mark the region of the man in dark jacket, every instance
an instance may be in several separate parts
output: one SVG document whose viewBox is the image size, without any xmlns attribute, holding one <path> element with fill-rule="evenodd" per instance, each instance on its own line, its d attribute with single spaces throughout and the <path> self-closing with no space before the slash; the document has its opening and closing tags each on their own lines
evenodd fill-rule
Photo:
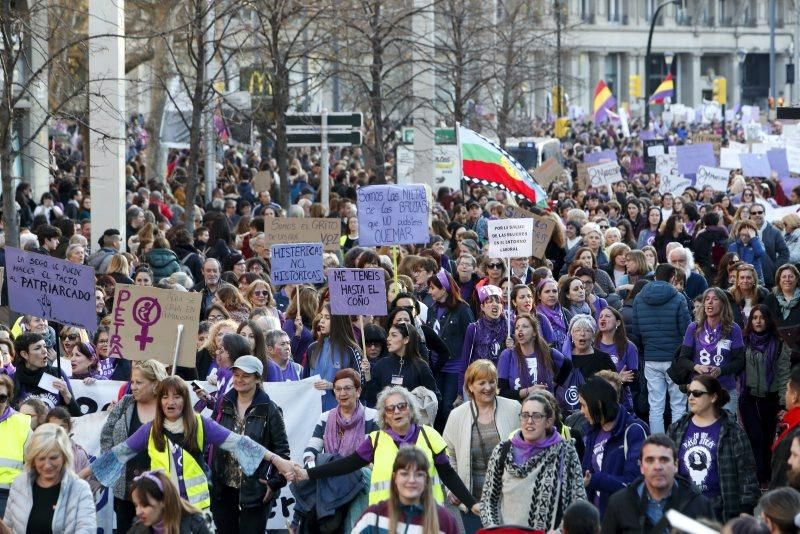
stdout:
<svg viewBox="0 0 800 534">
<path fill-rule="evenodd" d="M 650 412 L 650 428 L 653 433 L 663 433 L 665 429 L 664 422 L 664 413 L 667 391 L 669 394 L 673 422 L 685 413 L 686 397 L 666 373 L 676 351 L 681 344 L 690 320 L 685 298 L 671 284 L 676 268 L 665 263 L 657 267 L 654 281 L 646 285 L 634 300 L 630 337 L 637 346 L 645 362 L 644 375 L 647 381 Z"/>
<path fill-rule="evenodd" d="M 758 235 L 765 249 L 766 254 L 762 259 L 762 265 L 765 281 L 765 286 L 769 288 L 773 287 L 775 283 L 774 275 L 778 267 L 789 262 L 790 253 L 782 232 L 778 230 L 775 226 L 765 220 L 765 209 L 763 205 L 755 204 L 751 208 L 751 218 L 758 228 Z"/>
<path fill-rule="evenodd" d="M 666 517 L 666 512 L 673 509 L 693 519 L 714 519 L 714 513 L 710 501 L 701 495 L 688 480 L 678 476 L 677 446 L 670 438 L 663 434 L 655 434 L 644 440 L 640 455 L 640 472 L 644 475 L 610 497 L 603 521 L 602 530 L 603 534 L 660 534 L 669 530 L 669 523 Z"/>
</svg>

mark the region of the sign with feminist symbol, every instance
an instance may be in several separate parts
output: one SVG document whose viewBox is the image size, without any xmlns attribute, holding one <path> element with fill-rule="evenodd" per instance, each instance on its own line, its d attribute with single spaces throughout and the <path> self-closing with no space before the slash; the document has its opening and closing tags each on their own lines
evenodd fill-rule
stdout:
<svg viewBox="0 0 800 534">
<path fill-rule="evenodd" d="M 196 345 L 195 340 L 198 329 L 202 297 L 201 293 L 189 293 L 143 286 L 127 285 L 120 285 L 116 292 L 110 328 L 109 356 L 135 360 L 155 359 L 167 365 L 172 365 L 178 329 L 178 325 L 183 324 L 177 361 L 179 366 L 195 367 Z"/>
</svg>

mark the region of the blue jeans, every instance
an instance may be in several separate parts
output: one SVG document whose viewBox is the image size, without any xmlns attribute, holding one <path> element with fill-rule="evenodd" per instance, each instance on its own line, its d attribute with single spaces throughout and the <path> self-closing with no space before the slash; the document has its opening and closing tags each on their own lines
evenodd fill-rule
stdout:
<svg viewBox="0 0 800 534">
<path fill-rule="evenodd" d="M 681 392 L 679 388 L 669 377 L 666 372 L 672 362 L 652 362 L 646 361 L 644 373 L 647 383 L 650 412 L 649 420 L 651 434 L 665 433 L 664 415 L 667 391 L 669 392 L 672 422 L 676 421 L 685 413 L 687 400 L 686 395 Z"/>
<path fill-rule="evenodd" d="M 724 407 L 724 409 L 729 411 L 732 414 L 735 421 L 738 420 L 738 403 L 739 395 L 738 391 L 735 386 L 732 390 L 727 390 L 730 396 L 730 400 Z"/>
<path fill-rule="evenodd" d="M 441 402 L 439 406 L 434 428 L 441 433 L 443 430 L 446 422 L 453 407 L 454 402 L 459 393 L 458 388 L 458 374 L 454 373 L 450 373 L 440 372 L 437 377 L 437 382 L 441 396 Z"/>
</svg>

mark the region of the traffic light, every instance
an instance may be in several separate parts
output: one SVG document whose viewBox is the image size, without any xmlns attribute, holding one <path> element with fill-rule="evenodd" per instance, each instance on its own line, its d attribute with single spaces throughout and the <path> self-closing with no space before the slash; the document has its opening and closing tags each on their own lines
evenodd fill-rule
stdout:
<svg viewBox="0 0 800 534">
<path fill-rule="evenodd" d="M 569 130 L 571 126 L 571 121 L 567 118 L 561 117 L 556 119 L 555 124 L 555 134 L 556 138 L 561 139 L 565 138 L 569 134 Z"/>
<path fill-rule="evenodd" d="M 640 75 L 636 74 L 629 75 L 629 91 L 630 99 L 637 99 L 642 97 L 641 83 L 641 79 Z"/>
<path fill-rule="evenodd" d="M 722 105 L 725 105 L 727 102 L 727 81 L 725 77 L 716 77 L 713 82 L 713 100 L 717 102 Z"/>
</svg>

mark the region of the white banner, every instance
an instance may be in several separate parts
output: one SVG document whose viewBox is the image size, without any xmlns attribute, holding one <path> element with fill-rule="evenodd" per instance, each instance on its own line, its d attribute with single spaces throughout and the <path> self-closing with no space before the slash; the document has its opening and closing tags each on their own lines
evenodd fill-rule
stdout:
<svg viewBox="0 0 800 534">
<path fill-rule="evenodd" d="M 302 455 L 312 435 L 316 424 L 322 412 L 321 407 L 322 391 L 314 389 L 313 385 L 320 377 L 314 376 L 298 382 L 264 383 L 264 389 L 271 399 L 281 408 L 293 461 L 302 464 Z M 100 411 L 118 398 L 118 393 L 124 382 L 108 381 L 98 381 L 88 386 L 79 380 L 72 380 L 71 385 L 77 401 L 86 415 L 73 419 L 73 440 L 79 444 L 93 457 L 100 456 L 100 435 L 108 415 L 108 411 Z M 269 519 L 267 529 L 286 529 L 286 523 L 292 520 L 294 499 L 287 486 L 283 488 Z M 191 403 L 198 401 L 190 387 Z M 102 510 L 101 505 L 105 502 L 101 499 L 98 505 L 99 515 Z"/>
<path fill-rule="evenodd" d="M 590 185 L 593 187 L 600 187 L 609 185 L 623 180 L 619 164 L 615 161 L 591 166 L 587 170 Z"/>
<path fill-rule="evenodd" d="M 716 191 L 723 192 L 727 191 L 727 187 L 730 173 L 728 170 L 701 165 L 698 169 L 695 186 L 698 191 L 702 191 L 707 186 L 709 186 Z"/>
<path fill-rule="evenodd" d="M 513 219 L 488 220 L 489 256 L 493 258 L 510 258 L 529 257 L 532 253 L 533 219 L 514 218 Z"/>
</svg>

